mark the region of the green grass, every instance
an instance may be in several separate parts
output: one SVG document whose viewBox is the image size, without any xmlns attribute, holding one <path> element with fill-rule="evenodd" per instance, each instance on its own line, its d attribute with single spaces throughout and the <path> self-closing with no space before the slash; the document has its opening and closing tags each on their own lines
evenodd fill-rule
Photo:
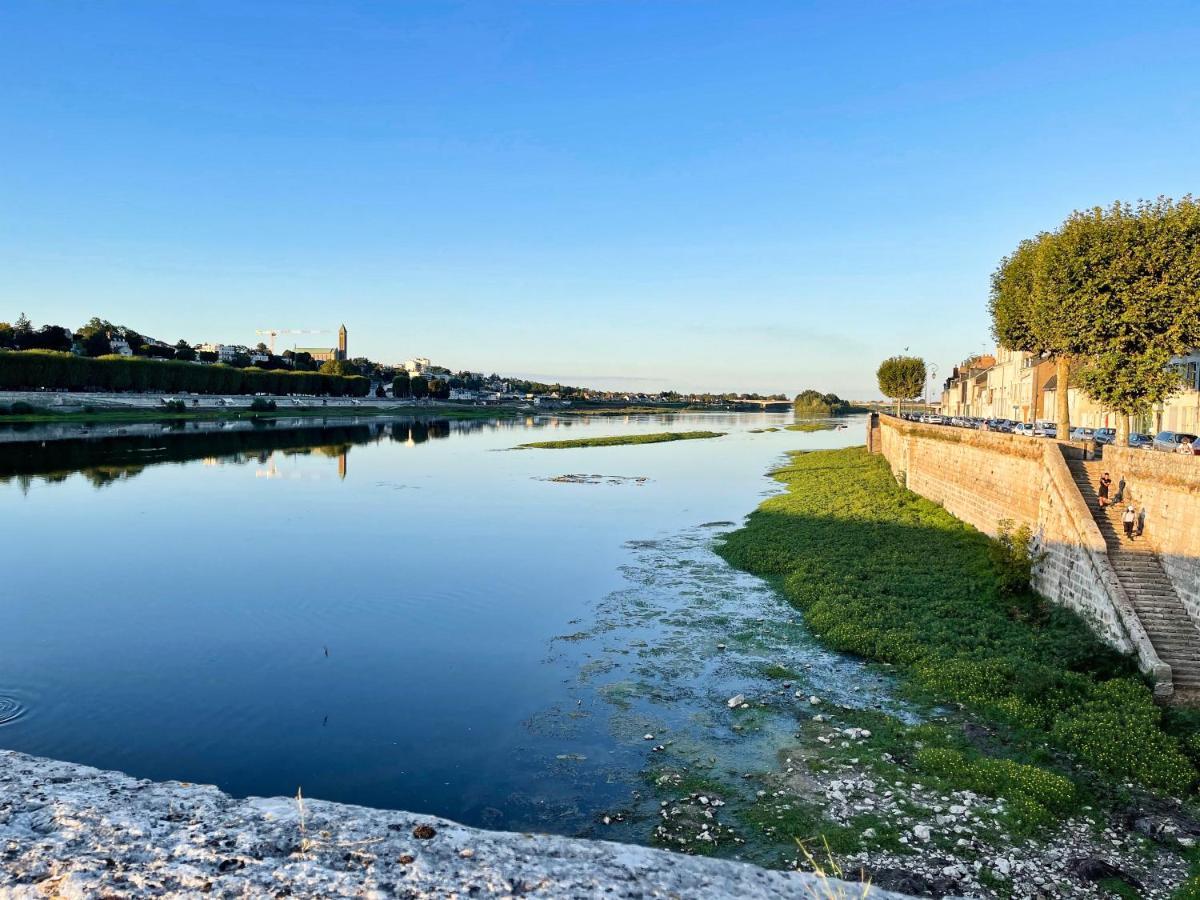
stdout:
<svg viewBox="0 0 1200 900">
<path fill-rule="evenodd" d="M 805 422 L 803 423 L 797 423 L 785 426 L 786 430 L 800 432 L 816 432 L 829 430 L 833 430 L 837 427 L 835 423 L 815 422 Z"/>
<path fill-rule="evenodd" d="M 625 435 L 525 443 L 513 449 L 561 449 L 659 443 L 686 440 L 706 439 L 724 436 L 725 433 L 708 431 L 691 431 L 687 432 L 665 432 L 649 434 Z"/>
<path fill-rule="evenodd" d="M 774 475 L 790 489 L 765 501 L 741 529 L 728 535 L 720 552 L 735 566 L 778 580 L 789 601 L 804 611 L 811 630 L 832 648 L 895 665 L 911 686 L 935 702 L 956 704 L 1014 734 L 1014 762 L 1048 766 L 1045 776 L 968 756 L 935 755 L 922 761 L 948 781 L 968 786 L 990 780 L 1001 790 L 1015 784 L 1061 787 L 1049 769 L 1072 772 L 1035 749 L 1048 741 L 1053 752 L 1084 767 L 1078 778 L 1109 791 L 1129 781 L 1151 790 L 1180 797 L 1191 790 L 1198 774 L 1176 733 L 1169 732 L 1149 690 L 1129 660 L 1106 647 L 1077 615 L 1032 595 L 1006 599 L 989 555 L 990 539 L 932 503 L 897 485 L 884 459 L 856 449 L 791 454 L 790 465 Z"/>
</svg>

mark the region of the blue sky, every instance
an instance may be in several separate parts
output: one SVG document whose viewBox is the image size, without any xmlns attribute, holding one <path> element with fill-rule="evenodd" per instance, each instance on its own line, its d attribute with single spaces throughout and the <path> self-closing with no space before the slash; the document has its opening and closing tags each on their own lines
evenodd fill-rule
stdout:
<svg viewBox="0 0 1200 900">
<path fill-rule="evenodd" d="M 327 2 L 91 2 L 8 0 L 0 8 L 0 320 L 18 315 L 76 326 L 95 313 L 162 338 L 253 343 L 255 328 L 349 328 L 351 352 L 390 362 L 421 354 L 449 366 L 619 387 L 796 391 L 810 386 L 854 397 L 874 396 L 877 361 L 908 346 L 942 368 L 990 343 L 985 305 L 989 271 L 1021 238 L 1056 224 L 1075 207 L 1196 190 L 1200 161 L 1200 7 L 1193 3 L 609 2 L 379 3 Z"/>
</svg>

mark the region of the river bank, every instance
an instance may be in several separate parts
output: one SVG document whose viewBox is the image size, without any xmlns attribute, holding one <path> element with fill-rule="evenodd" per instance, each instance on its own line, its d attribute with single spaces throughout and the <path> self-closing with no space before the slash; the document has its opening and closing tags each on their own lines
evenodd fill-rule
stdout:
<svg viewBox="0 0 1200 900">
<path fill-rule="evenodd" d="M 479 419 L 512 417 L 522 410 L 515 406 L 481 407 L 443 401 L 384 401 L 331 399 L 324 403 L 310 399 L 295 401 L 288 398 L 257 398 L 271 401 L 275 408 L 255 410 L 250 407 L 256 398 L 244 397 L 229 400 L 227 405 L 217 405 L 218 398 L 207 397 L 204 404 L 193 408 L 169 409 L 157 398 L 121 406 L 106 406 L 87 403 L 66 407 L 40 406 L 29 412 L 12 412 L 9 406 L 0 411 L 0 428 L 53 424 L 82 424 L 86 425 L 215 421 L 266 420 L 310 417 L 321 418 L 344 416 L 432 415 L 449 419 Z"/>
<path fill-rule="evenodd" d="M 896 484 L 884 466 L 860 449 L 794 454 L 776 476 L 787 492 L 768 498 L 719 549 L 729 562 L 774 581 L 824 644 L 889 666 L 923 720 L 916 725 L 877 711 L 841 708 L 801 689 L 792 696 L 799 741 L 780 750 L 780 767 L 762 782 L 759 811 L 742 815 L 820 847 L 827 843 L 843 868 L 888 873 L 883 882 L 929 895 L 1038 896 L 1108 895 L 1168 897 L 1185 881 L 1200 832 L 1194 793 L 1194 713 L 1159 710 L 1130 663 L 1105 650 L 1079 619 L 1027 593 L 1002 595 L 988 539 Z M 747 694 L 735 708 L 787 703 L 786 688 L 765 699 Z"/>
<path fill-rule="evenodd" d="M 0 844 L 3 848 L 1 898 L 110 896 L 333 897 L 612 897 L 616 898 L 739 897 L 754 900 L 806 900 L 862 897 L 862 887 L 800 874 L 773 872 L 726 861 L 696 859 L 640 847 L 549 836 L 476 830 L 434 817 L 338 804 L 298 797 L 235 799 L 210 786 L 136 779 L 122 774 L 0 750 Z M 869 896 L 887 900 L 904 900 L 897 895 L 872 889 Z"/>
</svg>

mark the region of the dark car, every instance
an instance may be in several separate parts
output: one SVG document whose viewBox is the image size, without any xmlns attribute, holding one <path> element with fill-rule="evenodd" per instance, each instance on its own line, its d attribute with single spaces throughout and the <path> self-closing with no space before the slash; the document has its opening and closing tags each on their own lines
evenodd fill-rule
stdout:
<svg viewBox="0 0 1200 900">
<path fill-rule="evenodd" d="M 1098 444 L 1106 445 L 1114 443 L 1116 436 L 1116 431 L 1112 428 L 1096 428 L 1094 435 L 1094 441 Z"/>
<path fill-rule="evenodd" d="M 1134 448 L 1138 448 L 1150 450 L 1154 450 L 1154 438 L 1147 434 L 1135 432 L 1131 432 L 1128 439 L 1128 446 Z"/>
<path fill-rule="evenodd" d="M 1163 452 L 1178 452 L 1181 444 L 1190 444 L 1197 439 L 1196 435 L 1185 433 L 1169 431 L 1161 431 L 1154 439 L 1154 449 Z"/>
</svg>

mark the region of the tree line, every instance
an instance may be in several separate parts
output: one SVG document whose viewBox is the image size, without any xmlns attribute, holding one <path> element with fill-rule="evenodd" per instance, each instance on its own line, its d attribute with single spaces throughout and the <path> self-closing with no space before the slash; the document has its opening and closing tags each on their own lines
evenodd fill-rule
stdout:
<svg viewBox="0 0 1200 900">
<path fill-rule="evenodd" d="M 1118 413 L 1118 441 L 1123 444 L 1131 416 L 1146 411 L 1181 389 L 1182 379 L 1170 361 L 1200 346 L 1200 205 L 1189 195 L 1178 201 L 1165 198 L 1133 204 L 1120 203 L 1071 214 L 1058 229 L 1024 240 L 1001 261 L 992 277 L 989 305 L 995 337 L 1002 346 L 1056 361 L 1056 415 L 1060 438 L 1069 435 L 1068 387 L 1073 380 L 1095 401 Z"/>
<path fill-rule="evenodd" d="M 370 379 L 357 375 L 344 375 L 278 370 L 272 371 L 251 367 L 242 369 L 222 364 L 200 366 L 189 362 L 161 360 L 143 357 L 108 356 L 92 358 L 52 350 L 29 350 L 24 352 L 0 351 L 0 389 L 14 390 L 37 389 L 62 389 L 74 391 L 142 391 L 238 394 L 308 394 L 334 396 L 366 396 L 370 387 Z"/>
<path fill-rule="evenodd" d="M 444 400 L 449 398 L 452 383 L 436 378 L 428 378 L 418 375 L 411 375 L 405 370 L 397 370 L 392 383 L 394 398 L 434 399 Z"/>
</svg>

